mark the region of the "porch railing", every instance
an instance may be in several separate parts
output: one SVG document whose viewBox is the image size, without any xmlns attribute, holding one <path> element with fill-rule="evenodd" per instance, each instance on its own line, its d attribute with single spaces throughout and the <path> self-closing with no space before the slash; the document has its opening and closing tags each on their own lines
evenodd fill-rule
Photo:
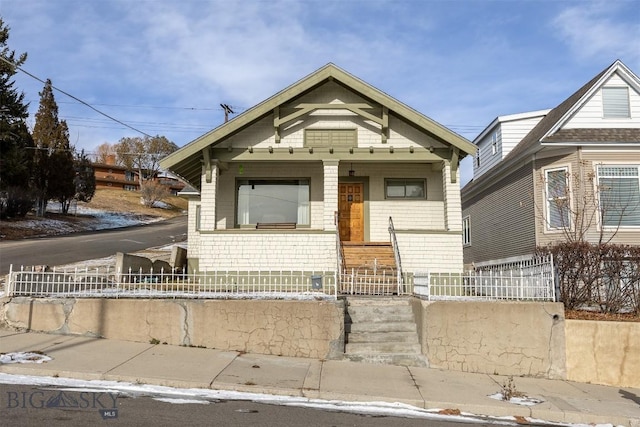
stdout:
<svg viewBox="0 0 640 427">
<path fill-rule="evenodd" d="M 22 268 L 16 271 L 11 265 L 5 288 L 5 296 L 60 297 L 89 298 L 101 297 L 118 298 L 194 298 L 227 299 L 259 298 L 270 299 L 335 299 L 337 295 L 337 277 L 334 271 L 306 271 L 298 270 L 282 271 L 218 271 L 195 273 L 156 271 L 118 271 L 114 268 L 98 271 L 87 268 L 83 269 L 43 271 Z"/>
<path fill-rule="evenodd" d="M 398 290 L 398 294 L 401 294 L 401 290 L 403 289 L 403 279 L 401 259 L 392 217 L 390 215 L 389 220 L 389 227 L 390 239 L 394 255 L 396 265 L 396 269 Z"/>
</svg>

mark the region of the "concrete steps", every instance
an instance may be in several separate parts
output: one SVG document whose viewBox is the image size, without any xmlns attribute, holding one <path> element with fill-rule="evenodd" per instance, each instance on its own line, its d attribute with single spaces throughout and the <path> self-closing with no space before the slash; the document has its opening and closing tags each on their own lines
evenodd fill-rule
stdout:
<svg viewBox="0 0 640 427">
<path fill-rule="evenodd" d="M 408 298 L 398 297 L 347 297 L 346 302 L 347 311 L 345 319 L 346 342 L 345 349 L 345 358 L 349 360 L 370 363 L 391 364 L 405 366 L 427 366 L 427 360 L 422 354 L 412 310 Z"/>
</svg>

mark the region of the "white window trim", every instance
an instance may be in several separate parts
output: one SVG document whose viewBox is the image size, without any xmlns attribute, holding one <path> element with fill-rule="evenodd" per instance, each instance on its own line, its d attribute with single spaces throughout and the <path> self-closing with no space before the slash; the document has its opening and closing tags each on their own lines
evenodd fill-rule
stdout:
<svg viewBox="0 0 640 427">
<path fill-rule="evenodd" d="M 468 215 L 462 218 L 462 235 L 463 247 L 467 247 L 471 246 L 471 239 L 470 230 L 471 226 L 470 221 L 470 216 Z"/>
<path fill-rule="evenodd" d="M 565 165 L 561 166 L 556 166 L 549 168 L 543 169 L 544 183 L 543 199 L 544 205 L 544 232 L 551 234 L 561 233 L 573 230 L 573 223 L 571 213 L 573 210 L 573 203 L 571 181 L 569 178 L 571 175 L 571 170 L 569 165 Z M 550 222 L 549 201 L 547 172 L 559 171 L 560 170 L 565 171 L 567 183 L 567 192 L 569 196 L 569 213 L 568 215 L 569 227 L 552 227 Z"/>
<path fill-rule="evenodd" d="M 632 231 L 637 231 L 640 227 L 640 226 L 610 226 L 604 225 L 602 215 L 599 187 L 600 183 L 598 171 L 598 167 L 637 167 L 640 175 L 640 164 L 636 164 L 627 162 L 613 161 L 608 161 L 605 163 L 595 163 L 593 164 L 595 180 L 594 181 L 594 192 L 597 196 L 597 208 L 600 212 L 597 216 L 597 225 L 599 231 L 605 230 Z"/>
</svg>

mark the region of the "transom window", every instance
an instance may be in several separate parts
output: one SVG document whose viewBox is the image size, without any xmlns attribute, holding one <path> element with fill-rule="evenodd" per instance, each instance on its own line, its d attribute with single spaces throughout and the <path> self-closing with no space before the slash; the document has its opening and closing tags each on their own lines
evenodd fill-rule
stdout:
<svg viewBox="0 0 640 427">
<path fill-rule="evenodd" d="M 619 166 L 603 165 L 597 166 L 598 189 L 602 223 L 606 227 L 635 227 L 640 226 L 640 166 L 636 165 Z"/>
<path fill-rule="evenodd" d="M 385 195 L 387 199 L 426 199 L 426 188 L 424 179 L 385 179 Z"/>
<path fill-rule="evenodd" d="M 629 94 L 628 87 L 602 87 L 603 116 L 605 118 L 630 118 Z"/>
<path fill-rule="evenodd" d="M 310 225 L 310 187 L 308 179 L 295 179 L 293 180 L 237 180 L 237 222 L 238 226 L 253 225 L 260 223 L 293 223 L 299 225 Z"/>
<path fill-rule="evenodd" d="M 568 228 L 570 225 L 569 185 L 568 187 L 568 169 L 565 168 L 545 170 L 546 201 L 547 215 L 547 225 L 549 229 L 555 229 Z"/>
</svg>

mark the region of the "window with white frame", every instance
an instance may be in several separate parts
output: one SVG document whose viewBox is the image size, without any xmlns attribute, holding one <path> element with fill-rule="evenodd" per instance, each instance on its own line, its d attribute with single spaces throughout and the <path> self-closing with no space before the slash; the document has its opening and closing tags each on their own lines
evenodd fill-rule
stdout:
<svg viewBox="0 0 640 427">
<path fill-rule="evenodd" d="M 261 223 L 293 223 L 297 225 L 310 225 L 310 185 L 308 179 L 268 180 L 257 180 L 238 180 L 237 185 L 237 222 L 238 226 L 254 225 Z"/>
<path fill-rule="evenodd" d="M 605 118 L 630 118 L 629 92 L 628 87 L 602 87 L 603 116 Z"/>
<path fill-rule="evenodd" d="M 602 225 L 606 227 L 636 227 L 640 226 L 640 165 L 599 165 L 597 168 L 598 190 Z"/>
<path fill-rule="evenodd" d="M 468 216 L 464 217 L 462 222 L 463 242 L 463 246 L 468 246 L 471 244 L 470 235 L 470 218 L 471 217 Z"/>
<path fill-rule="evenodd" d="M 491 145 L 492 155 L 493 155 L 497 154 L 498 150 L 498 136 L 497 132 L 495 132 L 492 134 Z"/>
<path fill-rule="evenodd" d="M 561 229 L 570 227 L 570 208 L 569 191 L 568 168 L 561 168 L 549 169 L 545 171 L 546 211 L 547 216 L 546 219 L 548 230 Z"/>
<path fill-rule="evenodd" d="M 385 179 L 385 197 L 388 199 L 426 199 L 426 188 L 424 179 Z"/>
<path fill-rule="evenodd" d="M 480 167 L 481 161 L 480 155 L 480 151 L 481 151 L 479 146 L 477 147 L 476 156 L 476 167 Z"/>
</svg>

